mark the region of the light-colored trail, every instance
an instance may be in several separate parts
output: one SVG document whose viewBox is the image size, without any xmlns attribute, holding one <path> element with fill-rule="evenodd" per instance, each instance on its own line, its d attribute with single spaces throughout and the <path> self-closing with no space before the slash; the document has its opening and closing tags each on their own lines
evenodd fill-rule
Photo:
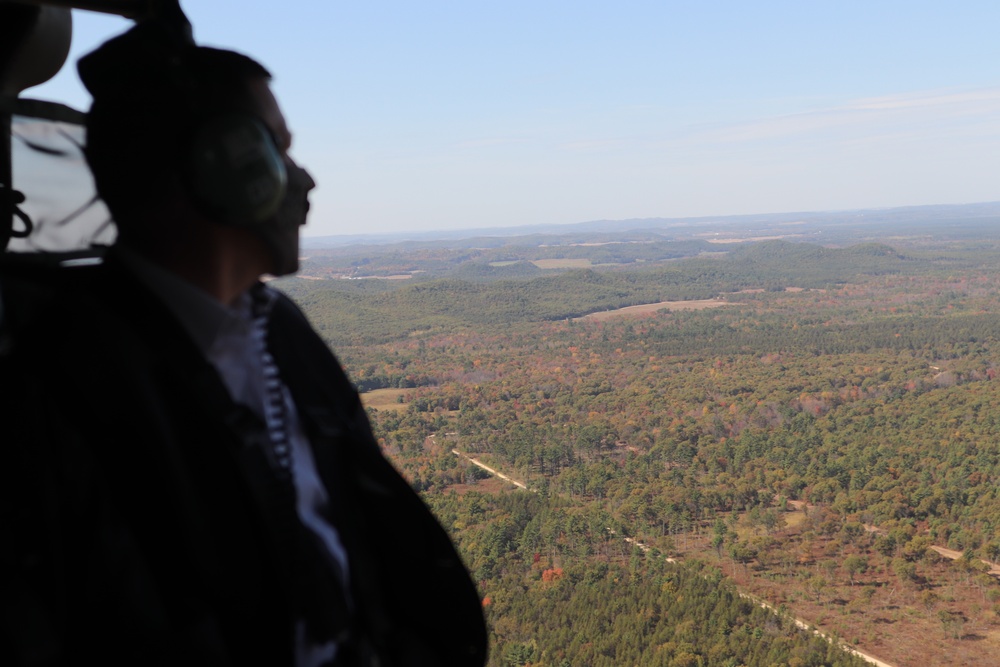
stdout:
<svg viewBox="0 0 1000 667">
<path fill-rule="evenodd" d="M 843 650 L 860 658 L 871 664 L 881 667 L 896 667 L 895 665 L 886 662 L 874 656 L 854 648 L 841 642 L 838 646 Z M 805 631 L 811 632 L 817 636 L 833 644 L 835 639 L 815 628 L 805 620 L 793 617 L 790 617 L 797 627 Z M 780 616 L 780 611 L 772 605 L 754 596 L 744 593 L 738 593 L 742 597 L 752 601 L 762 607 Z"/>
<path fill-rule="evenodd" d="M 463 453 L 456 449 L 452 449 L 452 453 L 459 457 L 467 459 L 470 462 L 493 475 L 510 483 L 517 487 L 534 492 L 533 490 L 529 489 L 525 483 L 515 480 L 500 472 L 488 466 L 477 459 Z"/>
</svg>

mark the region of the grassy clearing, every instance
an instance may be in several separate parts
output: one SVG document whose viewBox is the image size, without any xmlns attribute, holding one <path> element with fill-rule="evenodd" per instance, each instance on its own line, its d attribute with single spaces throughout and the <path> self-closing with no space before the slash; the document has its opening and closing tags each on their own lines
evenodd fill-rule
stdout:
<svg viewBox="0 0 1000 667">
<path fill-rule="evenodd" d="M 405 400 L 405 394 L 411 390 L 390 388 L 388 389 L 378 389 L 360 394 L 363 405 L 367 408 L 373 408 L 379 410 L 393 410 L 398 411 L 405 410 L 408 404 Z M 399 399 L 403 399 L 402 403 Z"/>
<path fill-rule="evenodd" d="M 736 305 L 728 302 L 714 299 L 701 300 L 669 301 L 631 306 L 613 310 L 594 313 L 575 319 L 582 320 L 605 320 L 622 316 L 646 314 L 664 309 L 677 310 L 700 310 L 725 306 Z"/>
</svg>

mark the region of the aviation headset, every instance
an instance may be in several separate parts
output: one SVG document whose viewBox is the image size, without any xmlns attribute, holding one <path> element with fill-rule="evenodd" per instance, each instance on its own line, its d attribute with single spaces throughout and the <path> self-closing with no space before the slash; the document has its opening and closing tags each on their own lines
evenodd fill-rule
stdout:
<svg viewBox="0 0 1000 667">
<path fill-rule="evenodd" d="M 152 20 L 140 24 L 81 59 L 77 65 L 81 78 L 97 101 L 102 94 L 128 94 L 122 80 L 166 82 L 171 93 L 179 98 L 182 111 L 191 120 L 183 126 L 180 146 L 173 147 L 177 170 L 193 198 L 209 216 L 223 224 L 252 227 L 269 219 L 278 209 L 286 195 L 288 178 L 284 161 L 271 132 L 259 118 L 248 112 L 217 109 L 205 104 L 199 92 L 199 82 L 185 56 L 196 48 L 191 38 L 176 26 Z"/>
<path fill-rule="evenodd" d="M 208 213 L 221 222 L 233 225 L 254 225 L 269 219 L 277 210 L 284 198 L 287 186 L 287 174 L 283 159 L 270 132 L 260 120 L 248 113 L 229 112 L 199 121 L 184 152 L 188 165 L 182 165 L 181 173 L 188 185 L 194 198 L 206 208 Z"/>
</svg>

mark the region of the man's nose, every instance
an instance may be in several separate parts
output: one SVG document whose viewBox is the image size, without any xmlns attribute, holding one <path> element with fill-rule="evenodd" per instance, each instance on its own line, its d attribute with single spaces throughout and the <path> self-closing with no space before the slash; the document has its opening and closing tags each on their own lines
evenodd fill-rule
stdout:
<svg viewBox="0 0 1000 667">
<path fill-rule="evenodd" d="M 305 187 L 307 191 L 310 191 L 316 187 L 317 185 L 316 181 L 312 178 L 311 174 L 306 170 L 302 168 L 302 171 L 307 183 Z"/>
<path fill-rule="evenodd" d="M 316 187 L 317 184 L 308 171 L 296 163 L 290 158 L 286 158 L 286 167 L 288 174 L 289 185 L 296 188 L 300 188 L 307 193 Z"/>
</svg>

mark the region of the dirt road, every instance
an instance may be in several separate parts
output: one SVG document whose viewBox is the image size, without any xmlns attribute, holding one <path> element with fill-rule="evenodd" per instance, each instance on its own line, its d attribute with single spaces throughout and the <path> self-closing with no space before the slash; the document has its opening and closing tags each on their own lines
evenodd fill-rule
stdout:
<svg viewBox="0 0 1000 667">
<path fill-rule="evenodd" d="M 480 461 L 456 449 L 452 449 L 452 454 L 465 459 L 484 470 L 520 488 L 534 492 L 525 483 L 515 480 L 484 464 Z M 878 667 L 897 667 L 845 644 L 840 644 L 840 648 L 861 658 L 867 662 Z M 792 618 L 793 622 L 801 629 L 812 632 L 818 636 L 830 642 L 835 640 L 817 629 L 812 629 L 811 624 L 802 619 Z M 753 601 L 760 606 L 777 614 L 781 613 L 777 609 L 768 603 L 753 596 L 740 592 L 740 596 Z M 625 537 L 623 541 L 638 547 L 644 552 L 648 552 L 651 547 L 631 537 Z M 676 563 L 676 558 L 666 558 L 667 562 Z M 961 552 L 953 552 L 956 556 L 945 556 L 956 558 L 960 556 Z M 612 535 L 616 534 L 614 529 L 608 528 L 608 532 Z M 937 551 L 940 547 L 931 547 Z"/>
<path fill-rule="evenodd" d="M 470 462 L 493 475 L 510 483 L 517 487 L 534 492 L 533 490 L 528 489 L 527 485 L 522 482 L 513 479 L 481 462 L 481 461 L 461 452 L 453 448 L 452 453 L 459 457 L 467 459 Z"/>
<path fill-rule="evenodd" d="M 962 557 L 963 552 L 945 548 L 939 546 L 933 545 L 929 548 L 944 557 L 952 560 L 956 560 Z M 1000 577 L 1000 566 L 989 561 L 980 559 L 981 562 L 989 567 L 987 573 L 994 576 Z"/>
</svg>

